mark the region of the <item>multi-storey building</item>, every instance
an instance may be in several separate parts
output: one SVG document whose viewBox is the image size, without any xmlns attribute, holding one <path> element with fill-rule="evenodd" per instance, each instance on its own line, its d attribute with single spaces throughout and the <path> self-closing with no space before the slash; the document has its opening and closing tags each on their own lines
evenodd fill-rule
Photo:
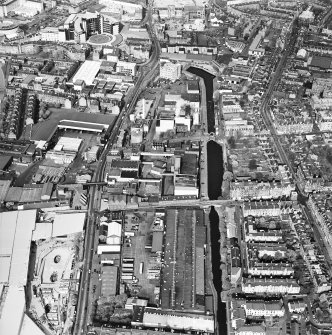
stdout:
<svg viewBox="0 0 332 335">
<path fill-rule="evenodd" d="M 282 302 L 272 302 L 268 303 L 256 301 L 251 301 L 253 302 L 246 301 L 243 305 L 244 308 L 246 313 L 246 316 L 253 317 L 275 317 L 273 316 L 283 317 L 285 313 L 285 311 L 283 307 Z"/>
<path fill-rule="evenodd" d="M 295 189 L 295 185 L 287 181 L 260 182 L 256 181 L 237 181 L 237 180 L 231 183 L 230 194 L 231 199 L 235 200 L 250 199 L 277 199 L 283 196 L 290 196 Z"/>
<path fill-rule="evenodd" d="M 242 282 L 242 292 L 249 294 L 298 294 L 300 291 L 300 287 L 297 282 L 293 279 L 261 278 L 244 278 Z"/>
<path fill-rule="evenodd" d="M 216 55 L 218 51 L 217 50 L 217 46 L 213 46 L 213 45 L 209 46 L 189 45 L 163 45 L 161 49 L 163 50 L 160 50 L 164 53 L 168 53 L 191 54 L 199 54 L 212 55 Z"/>
<path fill-rule="evenodd" d="M 279 264 L 271 263 L 265 263 L 259 262 L 255 261 L 249 261 L 247 269 L 248 274 L 252 275 L 253 276 L 290 276 L 294 274 L 294 270 L 291 264 L 285 263 L 277 263 Z"/>
<path fill-rule="evenodd" d="M 106 13 L 90 12 L 84 12 L 86 13 L 70 14 L 62 26 L 58 27 L 46 27 L 41 29 L 40 33 L 42 41 L 67 42 L 85 43 L 94 34 L 119 34 L 119 21 L 110 16 Z"/>
<path fill-rule="evenodd" d="M 236 136 L 239 132 L 240 133 L 244 136 L 249 136 L 254 134 L 254 125 L 252 124 L 247 120 L 239 118 L 233 118 L 235 119 L 225 121 L 225 135 L 228 137 L 232 136 Z"/>
</svg>

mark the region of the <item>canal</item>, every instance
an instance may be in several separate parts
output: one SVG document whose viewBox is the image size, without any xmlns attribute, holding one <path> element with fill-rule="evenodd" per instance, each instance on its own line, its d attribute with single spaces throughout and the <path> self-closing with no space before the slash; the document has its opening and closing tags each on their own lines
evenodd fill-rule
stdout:
<svg viewBox="0 0 332 335">
<path fill-rule="evenodd" d="M 218 309 L 216 315 L 220 335 L 227 335 L 227 321 L 226 304 L 221 301 L 222 283 L 222 274 L 220 268 L 221 261 L 220 252 L 220 245 L 219 216 L 214 207 L 212 205 L 209 217 L 210 223 L 212 263 L 213 282 L 218 299 Z M 208 195 L 211 200 L 217 200 L 221 195 L 221 191 L 223 176 L 223 156 L 222 147 L 214 141 L 208 141 L 207 146 L 208 172 Z M 208 133 L 215 132 L 215 117 L 213 95 L 213 82 L 214 76 L 201 69 L 190 67 L 187 71 L 204 79 L 206 90 L 207 111 Z"/>
<path fill-rule="evenodd" d="M 216 77 L 211 74 L 201 69 L 193 67 L 189 67 L 187 71 L 197 76 L 202 78 L 204 81 L 205 86 L 206 90 L 207 115 L 208 127 L 208 133 L 215 132 L 215 116 L 214 111 L 213 90 L 213 79 Z"/>
</svg>

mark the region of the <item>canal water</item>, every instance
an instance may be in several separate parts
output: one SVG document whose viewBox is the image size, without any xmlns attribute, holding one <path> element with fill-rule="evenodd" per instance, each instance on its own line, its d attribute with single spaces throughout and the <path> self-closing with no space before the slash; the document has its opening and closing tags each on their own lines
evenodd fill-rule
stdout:
<svg viewBox="0 0 332 335">
<path fill-rule="evenodd" d="M 220 268 L 221 261 L 220 254 L 220 245 L 219 216 L 214 207 L 212 205 L 209 217 L 210 222 L 212 263 L 213 282 L 218 298 L 218 309 L 216 317 L 219 327 L 219 335 L 227 335 L 227 323 L 226 304 L 221 301 L 222 283 L 222 276 Z M 223 156 L 222 147 L 214 141 L 209 141 L 207 144 L 208 172 L 208 194 L 210 200 L 216 200 L 221 194 L 221 189 L 223 177 Z M 215 132 L 215 119 L 213 95 L 213 82 L 214 76 L 201 69 L 190 67 L 187 71 L 203 78 L 206 89 L 207 112 L 208 128 L 208 133 Z"/>
<path fill-rule="evenodd" d="M 204 80 L 206 91 L 207 114 L 208 128 L 208 133 L 215 132 L 215 116 L 214 111 L 213 90 L 213 80 L 215 76 L 201 69 L 193 67 L 189 67 L 187 71 L 200 77 Z"/>
<path fill-rule="evenodd" d="M 219 144 L 214 141 L 209 141 L 207 144 L 208 174 L 208 195 L 210 200 L 217 200 L 219 196 L 221 196 L 222 183 L 223 177 L 223 153 L 222 148 Z"/>
<path fill-rule="evenodd" d="M 211 244 L 212 262 L 213 282 L 218 298 L 218 309 L 216 317 L 219 327 L 219 335 L 227 335 L 227 324 L 226 303 L 222 302 L 220 297 L 222 290 L 222 276 L 220 268 L 221 261 L 220 252 L 220 245 L 219 238 L 220 240 L 219 221 L 219 216 L 214 207 L 212 205 L 210 212 L 209 218 L 210 222 L 210 229 L 211 237 L 210 235 Z"/>
</svg>

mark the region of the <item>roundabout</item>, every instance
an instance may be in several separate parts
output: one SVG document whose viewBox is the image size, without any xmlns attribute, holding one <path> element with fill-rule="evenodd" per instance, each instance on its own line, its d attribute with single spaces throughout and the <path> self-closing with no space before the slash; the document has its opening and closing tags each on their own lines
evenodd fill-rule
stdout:
<svg viewBox="0 0 332 335">
<path fill-rule="evenodd" d="M 122 36 L 119 34 L 115 35 L 103 33 L 104 34 L 99 34 L 91 36 L 87 42 L 89 45 L 97 47 L 110 46 L 115 46 L 119 45 L 122 41 Z"/>
<path fill-rule="evenodd" d="M 8 20 L 3 20 L 5 21 L 0 21 L 0 36 L 13 37 L 15 37 L 20 31 L 18 24 Z"/>
</svg>

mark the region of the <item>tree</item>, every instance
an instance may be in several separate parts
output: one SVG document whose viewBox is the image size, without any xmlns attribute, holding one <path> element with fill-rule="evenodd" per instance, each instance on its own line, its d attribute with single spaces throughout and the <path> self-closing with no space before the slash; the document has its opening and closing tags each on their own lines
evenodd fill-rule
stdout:
<svg viewBox="0 0 332 335">
<path fill-rule="evenodd" d="M 29 26 L 26 24 L 22 24 L 20 26 L 19 24 L 19 28 L 24 32 L 25 35 L 29 29 Z"/>
<path fill-rule="evenodd" d="M 106 242 L 107 237 L 104 235 L 99 235 L 99 241 L 103 243 L 107 243 Z"/>
<path fill-rule="evenodd" d="M 249 162 L 248 166 L 250 170 L 256 170 L 258 166 L 257 163 L 257 161 L 255 159 L 251 159 Z"/>
<path fill-rule="evenodd" d="M 264 176 L 263 173 L 259 172 L 257 172 L 256 175 L 256 179 L 258 180 L 262 180 Z"/>
<path fill-rule="evenodd" d="M 278 251 L 275 253 L 275 258 L 276 260 L 280 260 L 284 258 L 282 253 Z"/>
<path fill-rule="evenodd" d="M 186 116 L 191 115 L 191 109 L 190 105 L 185 105 L 184 109 L 185 113 Z"/>
<path fill-rule="evenodd" d="M 332 148 L 328 147 L 326 149 L 326 159 L 328 162 L 328 163 L 332 165 Z"/>
<path fill-rule="evenodd" d="M 296 260 L 297 253 L 293 250 L 288 249 L 287 252 L 287 256 L 290 261 L 293 262 Z"/>
<path fill-rule="evenodd" d="M 125 294 L 123 294 L 115 296 L 115 301 L 114 299 L 115 305 L 115 307 L 118 308 L 124 308 L 126 302 L 128 298 L 129 297 Z"/>
<path fill-rule="evenodd" d="M 56 282 L 58 279 L 58 273 L 57 272 L 53 272 L 50 277 L 50 281 L 52 282 Z"/>
<path fill-rule="evenodd" d="M 227 142 L 231 149 L 235 149 L 236 147 L 236 141 L 234 136 L 230 136 L 232 137 L 228 138 Z"/>
<path fill-rule="evenodd" d="M 271 256 L 267 254 L 263 254 L 261 258 L 262 261 L 265 262 L 273 260 L 272 259 L 272 257 Z"/>
</svg>

